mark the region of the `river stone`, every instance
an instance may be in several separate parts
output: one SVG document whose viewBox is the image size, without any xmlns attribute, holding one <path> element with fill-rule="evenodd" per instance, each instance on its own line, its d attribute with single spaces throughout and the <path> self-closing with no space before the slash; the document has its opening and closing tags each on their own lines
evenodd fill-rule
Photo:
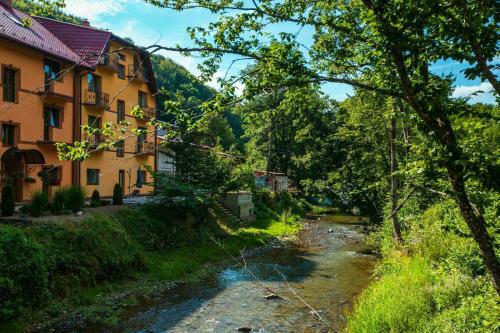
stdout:
<svg viewBox="0 0 500 333">
<path fill-rule="evenodd" d="M 240 327 L 239 329 L 238 327 L 238 332 L 251 332 L 252 330 L 252 328 L 248 327 Z"/>
</svg>

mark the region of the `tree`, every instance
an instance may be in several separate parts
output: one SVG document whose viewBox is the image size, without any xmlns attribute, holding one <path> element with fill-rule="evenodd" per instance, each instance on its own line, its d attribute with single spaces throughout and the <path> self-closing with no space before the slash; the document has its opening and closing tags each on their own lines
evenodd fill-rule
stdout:
<svg viewBox="0 0 500 333">
<path fill-rule="evenodd" d="M 159 45 L 152 45 L 149 50 L 175 50 L 185 52 L 196 52 L 209 57 L 205 63 L 206 75 L 215 73 L 223 54 L 235 54 L 256 60 L 266 65 L 261 70 L 267 74 L 258 83 L 242 79 L 246 85 L 261 87 L 270 82 L 269 77 L 273 77 L 273 84 L 279 79 L 283 85 L 293 85 L 305 81 L 345 83 L 361 88 L 405 100 L 418 116 L 425 130 L 439 145 L 441 152 L 439 164 L 447 170 L 451 194 L 459 207 L 462 215 L 480 249 L 496 290 L 500 294 L 500 264 L 482 213 L 471 201 L 465 184 L 471 172 L 471 164 L 461 150 L 449 116 L 458 103 L 451 98 L 451 78 L 443 79 L 432 74 L 428 68 L 431 63 L 442 58 L 454 59 L 459 61 L 473 59 L 470 74 L 488 78 L 496 88 L 495 81 L 488 64 L 497 52 L 497 31 L 498 13 L 494 1 L 459 1 L 455 4 L 424 0 L 402 2 L 397 0 L 364 0 L 348 2 L 337 0 L 322 0 L 310 2 L 265 0 L 249 4 L 239 1 L 219 1 L 147 0 L 159 6 L 181 10 L 203 7 L 221 15 L 232 10 L 234 15 L 222 15 L 219 20 L 205 27 L 197 27 L 189 30 L 196 46 L 183 48 Z M 293 22 L 302 26 L 309 26 L 315 31 L 312 45 L 305 47 L 297 40 L 297 35 L 285 31 L 265 40 L 269 35 L 263 32 L 270 23 Z M 472 15 L 479 17 L 463 31 L 458 24 L 447 25 L 448 20 L 465 21 Z M 450 53 L 450 47 L 457 39 L 471 47 L 454 48 Z M 461 10 L 455 10 L 457 4 Z M 308 54 L 304 56 L 304 48 Z"/>
<path fill-rule="evenodd" d="M 1 214 L 5 217 L 14 215 L 15 209 L 14 190 L 12 186 L 8 185 L 4 185 L 2 189 L 1 206 Z"/>
</svg>

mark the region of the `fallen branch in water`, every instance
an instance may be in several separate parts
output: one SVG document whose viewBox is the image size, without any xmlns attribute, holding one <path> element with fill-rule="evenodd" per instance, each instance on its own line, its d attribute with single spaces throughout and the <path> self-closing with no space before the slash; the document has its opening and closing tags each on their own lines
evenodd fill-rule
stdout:
<svg viewBox="0 0 500 333">
<path fill-rule="evenodd" d="M 269 292 L 265 299 L 281 299 L 287 302 L 296 306 L 300 305 L 291 300 L 284 297 L 278 294 L 270 288 L 259 278 L 250 270 L 248 268 L 246 260 L 242 249 L 240 252 L 241 261 L 237 258 L 232 255 L 229 251 L 227 251 L 222 243 L 214 238 L 215 237 L 210 236 L 210 239 L 216 244 L 246 272 L 254 279 L 253 283 L 254 283 L 264 290 Z M 278 270 L 275 264 L 275 269 L 285 282 L 288 288 L 301 303 L 312 311 L 306 313 L 311 316 L 315 319 L 319 321 L 333 332 L 336 332 L 330 324 L 309 304 L 297 293 L 289 283 L 284 275 Z M 266 298 L 269 296 L 271 296 L 270 298 Z"/>
</svg>

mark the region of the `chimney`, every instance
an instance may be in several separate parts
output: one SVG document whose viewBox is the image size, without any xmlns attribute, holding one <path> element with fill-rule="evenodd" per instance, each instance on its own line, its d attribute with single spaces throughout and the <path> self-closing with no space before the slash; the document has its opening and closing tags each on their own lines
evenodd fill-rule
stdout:
<svg viewBox="0 0 500 333">
<path fill-rule="evenodd" d="M 0 2 L 1 2 L 7 5 L 7 7 L 12 7 L 12 2 L 14 1 L 10 0 L 0 0 Z"/>
<path fill-rule="evenodd" d="M 90 27 L 90 21 L 89 23 L 88 19 L 83 19 L 81 25 L 85 27 Z"/>
</svg>

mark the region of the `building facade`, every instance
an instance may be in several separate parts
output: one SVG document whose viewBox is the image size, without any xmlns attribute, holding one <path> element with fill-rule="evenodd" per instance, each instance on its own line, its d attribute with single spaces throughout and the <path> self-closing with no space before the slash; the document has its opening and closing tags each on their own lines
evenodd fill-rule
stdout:
<svg viewBox="0 0 500 333">
<path fill-rule="evenodd" d="M 75 185 L 83 187 L 88 197 L 97 188 L 104 197 L 111 196 L 115 183 L 120 183 L 125 194 L 145 194 L 153 190 L 146 168 L 155 169 L 155 128 L 147 125 L 147 119 L 155 116 L 155 80 L 147 53 L 107 31 L 98 30 L 85 25 L 75 25 L 38 17 L 31 17 L 12 8 L 9 0 L 0 0 L 0 118 L 2 142 L 0 149 L 0 174 L 3 183 L 10 183 L 14 186 L 16 201 L 29 201 L 33 193 L 43 191 L 50 195 L 60 187 Z M 128 133 L 116 138 L 121 139 L 113 148 L 97 149 L 102 140 L 101 136 L 82 133 L 81 126 L 86 125 L 98 128 L 109 122 L 118 123 L 122 121 L 129 122 L 131 128 L 143 128 L 143 134 L 139 135 Z M 82 140 L 88 141 L 90 157 L 83 162 L 59 161 L 55 142 L 71 143 Z M 132 117 L 131 110 L 139 104 L 147 117 L 141 119 Z"/>
</svg>

